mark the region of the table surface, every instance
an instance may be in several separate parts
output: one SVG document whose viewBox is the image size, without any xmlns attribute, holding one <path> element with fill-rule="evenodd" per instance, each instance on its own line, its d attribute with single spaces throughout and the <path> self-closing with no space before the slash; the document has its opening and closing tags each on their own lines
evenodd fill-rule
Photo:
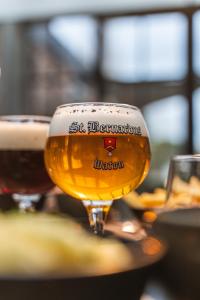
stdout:
<svg viewBox="0 0 200 300">
<path fill-rule="evenodd" d="M 162 269 L 161 272 L 159 267 L 159 272 L 156 268 L 156 273 L 152 274 L 152 277 L 148 281 L 146 285 L 145 290 L 140 300 L 193 300 L 191 299 L 185 298 L 175 295 L 169 287 L 167 281 L 163 278 Z M 49 199 L 56 202 L 52 206 L 53 202 L 48 208 L 48 203 L 42 202 L 38 204 L 37 209 L 40 210 L 44 210 L 51 212 L 58 210 L 63 213 L 66 213 L 71 216 L 77 219 L 80 223 L 84 223 L 86 221 L 87 217 L 86 213 L 82 205 L 79 201 L 75 201 L 71 198 L 64 195 L 60 195 L 57 199 Z M 128 207 L 125 203 L 119 200 L 119 201 L 114 202 L 111 212 L 112 212 L 111 217 L 119 218 L 123 221 L 132 219 L 134 216 L 132 211 Z M 16 207 L 13 201 L 9 195 L 0 195 L 0 209 L 4 211 L 5 210 L 10 210 Z M 130 294 L 130 300 L 135 300 L 132 299 Z M 180 291 L 176 290 L 176 294 Z"/>
<path fill-rule="evenodd" d="M 169 289 L 165 284 L 165 283 L 161 281 L 157 278 L 154 278 L 147 283 L 145 290 L 140 300 L 193 300 L 191 299 L 184 299 L 177 296 L 171 291 Z"/>
</svg>

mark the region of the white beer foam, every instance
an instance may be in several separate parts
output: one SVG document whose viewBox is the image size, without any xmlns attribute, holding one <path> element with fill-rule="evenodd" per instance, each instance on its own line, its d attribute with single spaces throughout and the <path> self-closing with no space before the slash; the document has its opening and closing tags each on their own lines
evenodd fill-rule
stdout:
<svg viewBox="0 0 200 300">
<path fill-rule="evenodd" d="M 140 110 L 128 105 L 120 105 L 111 104 L 103 106 L 92 104 L 82 105 L 78 105 L 64 106 L 58 107 L 52 119 L 50 127 L 50 136 L 59 136 L 69 134 L 69 129 L 70 125 L 74 122 L 83 123 L 84 128 L 88 134 L 87 126 L 89 121 L 98 121 L 100 125 L 102 124 L 117 125 L 121 125 L 125 126 L 128 124 L 129 126 L 140 127 L 142 136 L 148 136 L 148 132 L 146 128 L 144 120 Z"/>
<path fill-rule="evenodd" d="M 37 123 L 31 122 L 21 123 L 4 121 L 0 121 L 0 150 L 44 150 L 47 139 L 49 124 L 45 123 Z"/>
</svg>

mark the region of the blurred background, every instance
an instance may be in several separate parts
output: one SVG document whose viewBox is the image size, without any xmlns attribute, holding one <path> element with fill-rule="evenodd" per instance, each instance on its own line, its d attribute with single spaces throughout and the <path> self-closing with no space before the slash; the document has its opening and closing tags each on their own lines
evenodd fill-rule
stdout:
<svg viewBox="0 0 200 300">
<path fill-rule="evenodd" d="M 133 1 L 129 0 L 75 0 L 71 1 L 63 0 L 52 1 L 48 0 L 33 1 L 21 0 L 0 1 L 0 63 L 2 74 L 0 84 L 0 114 L 29 114 L 52 115 L 57 105 L 69 102 L 93 101 L 122 102 L 138 106 L 143 112 L 150 133 L 153 157 L 151 171 L 149 176 L 143 185 L 143 189 L 151 190 L 156 186 L 162 186 L 167 173 L 169 160 L 172 155 L 178 153 L 200 153 L 200 0 L 188 0 L 137 0 Z"/>
</svg>

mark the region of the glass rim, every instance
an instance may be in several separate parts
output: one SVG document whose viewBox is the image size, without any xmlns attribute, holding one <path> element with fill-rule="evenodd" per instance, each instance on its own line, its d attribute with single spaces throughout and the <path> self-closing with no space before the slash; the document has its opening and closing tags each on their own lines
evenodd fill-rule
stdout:
<svg viewBox="0 0 200 300">
<path fill-rule="evenodd" d="M 44 121 L 49 122 L 51 121 L 51 117 L 43 115 L 0 115 L 0 123 L 1 121 L 14 122 L 18 122 L 22 121 L 27 122 L 35 122 Z"/>
<path fill-rule="evenodd" d="M 189 155 L 178 155 L 174 156 L 171 160 L 175 162 L 180 162 L 184 161 L 187 162 L 200 161 L 200 154 L 193 154 Z"/>
<path fill-rule="evenodd" d="M 85 101 L 87 102 L 75 102 L 63 104 L 56 107 L 56 110 L 59 109 L 67 107 L 79 106 L 83 105 L 84 106 L 104 106 L 114 106 L 126 108 L 130 108 L 136 110 L 136 111 L 140 111 L 140 109 L 136 106 L 130 104 L 115 102 L 98 102 L 89 102 Z"/>
</svg>

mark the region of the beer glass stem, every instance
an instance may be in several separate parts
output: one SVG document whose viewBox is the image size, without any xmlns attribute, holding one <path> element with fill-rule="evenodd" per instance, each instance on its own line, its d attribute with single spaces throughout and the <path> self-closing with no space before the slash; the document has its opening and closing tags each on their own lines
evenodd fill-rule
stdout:
<svg viewBox="0 0 200 300">
<path fill-rule="evenodd" d="M 89 218 L 89 222 L 92 229 L 95 234 L 99 235 L 103 235 L 104 231 L 104 224 L 108 213 L 112 204 L 112 201 L 96 201 L 85 200 L 83 203 L 87 211 Z"/>
<path fill-rule="evenodd" d="M 39 201 L 40 197 L 40 194 L 28 195 L 22 194 L 18 194 L 16 193 L 12 195 L 14 200 L 18 205 L 20 212 L 24 212 L 22 213 L 29 212 L 34 212 L 35 210 L 33 204 L 33 202 L 35 202 Z"/>
</svg>

